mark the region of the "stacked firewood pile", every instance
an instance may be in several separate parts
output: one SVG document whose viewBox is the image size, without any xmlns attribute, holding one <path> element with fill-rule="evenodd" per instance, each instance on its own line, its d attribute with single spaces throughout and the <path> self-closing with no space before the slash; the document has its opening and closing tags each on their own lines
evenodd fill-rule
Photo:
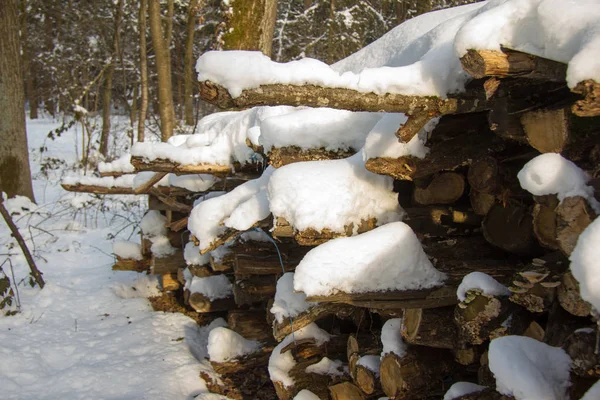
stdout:
<svg viewBox="0 0 600 400">
<path fill-rule="evenodd" d="M 226 317 L 228 327 L 246 339 L 261 342 L 260 350 L 229 361 L 211 361 L 221 379 L 203 375 L 211 390 L 237 399 L 276 398 L 288 400 L 307 389 L 322 399 L 375 399 L 385 396 L 395 399 L 440 399 L 454 381 L 476 382 L 489 388 L 460 399 L 510 399 L 495 391 L 495 379 L 488 366 L 488 344 L 496 337 L 521 334 L 564 349 L 572 359 L 570 398 L 577 399 L 600 377 L 600 358 L 596 353 L 596 330 L 580 329 L 594 327 L 591 306 L 580 297 L 578 284 L 569 271 L 569 257 L 580 234 L 597 216 L 587 199 L 577 196 L 559 200 L 556 195 L 534 196 L 521 188 L 517 175 L 525 164 L 542 153 L 557 152 L 591 175 L 596 197 L 600 198 L 600 84 L 588 80 L 570 91 L 565 82 L 566 65 L 506 49 L 501 52 L 471 51 L 462 60 L 464 69 L 474 78 L 465 92 L 445 99 L 413 96 L 364 94 L 345 89 L 284 85 L 265 85 L 232 98 L 224 88 L 210 82 L 200 83 L 204 99 L 225 108 L 244 108 L 261 105 L 325 106 L 356 111 L 404 112 L 409 119 L 398 131 L 399 140 L 407 142 L 433 118 L 440 119 L 425 143 L 430 150 L 426 157 L 372 158 L 365 161 L 368 171 L 393 177 L 399 203 L 407 214 L 405 222 L 414 230 L 433 265 L 448 276 L 444 286 L 421 290 L 334 294 L 305 298 L 310 307 L 294 317 L 277 320 L 270 312 L 281 276 L 295 269 L 309 250 L 342 234 L 333 232 L 308 230 L 300 232 L 283 219 L 261 221 L 250 236 L 229 230 L 212 249 L 210 261 L 186 266 L 182 250 L 163 258 L 151 255 L 149 239 L 144 236 L 144 258 L 163 279 L 164 290 L 182 290 L 185 303 L 196 311 Z M 150 209 L 159 210 L 166 216 L 171 245 L 181 250 L 188 239 L 182 234 L 192 202 L 187 196 L 169 196 L 154 190 Z M 295 162 L 345 157 L 349 154 L 318 149 L 302 150 L 293 147 L 272 150 L 264 156 L 276 167 Z M 463 278 L 472 272 L 486 273 L 508 288 L 509 293 L 493 296 L 478 289 L 467 289 L 461 302 L 456 293 Z M 233 287 L 226 297 L 213 298 L 184 286 L 192 277 L 203 278 L 223 276 Z M 143 164 L 143 160 L 132 160 L 138 170 L 189 173 L 182 165 Z M 385 341 L 391 330 L 408 345 L 405 351 L 387 351 Z M 275 372 L 282 357 L 287 364 L 285 378 Z M 375 228 L 375 221 L 367 221 L 356 230 L 361 233 Z M 231 171 L 211 172 L 236 178 Z M 270 236 L 266 241 L 253 235 Z M 212 173 L 206 169 L 194 173 Z"/>
</svg>

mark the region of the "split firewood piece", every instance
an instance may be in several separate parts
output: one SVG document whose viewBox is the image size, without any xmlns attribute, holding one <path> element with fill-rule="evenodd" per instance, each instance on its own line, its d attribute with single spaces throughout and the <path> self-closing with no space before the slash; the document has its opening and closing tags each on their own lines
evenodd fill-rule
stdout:
<svg viewBox="0 0 600 400">
<path fill-rule="evenodd" d="M 354 380 L 355 385 L 364 393 L 368 395 L 372 395 L 378 391 L 380 391 L 379 387 L 379 383 L 378 376 L 375 372 L 363 365 L 357 365 L 356 368 Z"/>
<path fill-rule="evenodd" d="M 534 264 L 529 268 L 523 271 L 518 272 L 513 278 L 512 283 L 509 289 L 512 293 L 508 300 L 525 308 L 530 312 L 539 313 L 548 311 L 556 297 L 557 288 L 561 283 L 561 276 L 553 272 L 545 266 L 544 260 L 540 259 L 534 259 Z M 538 265 L 535 264 L 539 261 Z"/>
<path fill-rule="evenodd" d="M 488 121 L 489 129 L 497 135 L 504 139 L 513 141 L 518 143 L 527 144 L 527 139 L 519 118 L 518 116 L 509 111 L 509 100 L 505 97 L 501 97 L 495 101 L 495 102 L 487 117 Z"/>
<path fill-rule="evenodd" d="M 383 357 L 380 368 L 380 378 L 383 390 L 388 397 L 400 400 L 413 400 L 426 398 L 433 393 L 441 390 L 444 384 L 443 379 L 450 372 L 452 363 L 452 354 L 444 350 L 432 349 L 425 347 L 414 346 L 408 348 L 406 355 L 400 357 L 392 352 Z"/>
<path fill-rule="evenodd" d="M 476 79 L 492 76 L 501 77 L 514 77 L 534 79 L 555 82 L 565 82 L 567 66 L 566 64 L 537 56 L 505 48 L 500 51 L 494 50 L 468 50 L 466 54 L 461 58 L 461 62 L 463 69 Z"/>
<path fill-rule="evenodd" d="M 311 323 L 333 315 L 340 319 L 345 319 L 345 316 L 354 310 L 354 307 L 344 304 L 322 303 L 314 306 L 294 317 L 290 322 L 290 318 L 284 318 L 281 322 L 273 321 L 272 334 L 277 341 L 281 341 L 287 336 L 292 333 L 292 327 L 294 331 L 301 329 Z"/>
<path fill-rule="evenodd" d="M 495 377 L 491 371 L 489 367 L 489 353 L 486 349 L 481 356 L 479 362 L 479 367 L 477 372 L 478 384 L 483 386 L 487 386 L 491 388 L 496 388 L 496 381 Z"/>
<path fill-rule="evenodd" d="M 546 109 L 526 112 L 521 115 L 520 120 L 529 143 L 534 148 L 542 153 L 554 152 L 555 153 L 561 153 L 565 148 L 569 140 L 570 127 L 569 124 L 569 111 L 565 108 L 557 109 Z"/>
<path fill-rule="evenodd" d="M 535 254 L 538 250 L 537 243 L 533 231 L 533 220 L 530 210 L 524 205 L 510 203 L 505 206 L 497 202 L 489 211 L 483 221 L 482 228 L 484 236 L 489 243 L 508 252 L 520 255 L 528 255 Z"/>
<path fill-rule="evenodd" d="M 313 148 L 304 150 L 297 146 L 288 146 L 279 148 L 274 147 L 266 153 L 270 164 L 275 168 L 298 162 L 341 159 L 349 157 L 357 153 L 357 150 L 353 149 L 343 150 L 328 150 L 324 148 Z"/>
<path fill-rule="evenodd" d="M 272 232 L 273 237 L 280 238 L 292 237 L 299 244 L 303 246 L 316 246 L 336 238 L 353 236 L 355 231 L 353 223 L 345 226 L 344 232 L 336 232 L 326 228 L 320 231 L 310 228 L 302 231 L 298 231 L 287 221 L 281 217 L 277 217 Z M 356 232 L 360 234 L 371 230 L 377 228 L 377 221 L 374 217 L 361 222 Z"/>
<path fill-rule="evenodd" d="M 177 274 L 175 273 L 162 274 L 160 279 L 162 290 L 166 292 L 169 291 L 174 291 L 178 290 L 181 286 L 181 285 L 177 278 Z"/>
<path fill-rule="evenodd" d="M 585 229 L 597 216 L 585 198 L 578 196 L 565 198 L 556 208 L 557 218 L 557 239 L 560 249 L 567 255 L 571 254 L 575 246 L 580 235 Z"/>
<path fill-rule="evenodd" d="M 149 192 L 152 187 L 167 175 L 167 172 L 156 172 L 154 175 L 141 185 L 137 187 L 134 188 L 134 193 L 137 194 L 144 194 Z"/>
<path fill-rule="evenodd" d="M 589 316 L 591 311 L 591 304 L 581 298 L 579 284 L 570 271 L 566 271 L 563 275 L 561 280 L 561 284 L 557 289 L 558 300 L 563 309 L 576 316 L 583 317 Z"/>
<path fill-rule="evenodd" d="M 174 198 L 170 196 L 164 194 L 155 188 L 151 187 L 144 192 L 148 192 L 157 199 L 163 203 L 167 206 L 169 210 L 173 211 L 177 211 L 183 213 L 188 214 L 192 211 L 192 206 L 187 204 L 182 203 L 178 201 Z"/>
<path fill-rule="evenodd" d="M 264 346 L 252 353 L 251 353 L 234 360 L 222 362 L 210 361 L 211 365 L 217 373 L 223 376 L 228 376 L 243 371 L 248 371 L 257 368 L 265 367 L 268 363 L 268 360 L 273 349 L 273 346 Z"/>
<path fill-rule="evenodd" d="M 315 85 L 302 85 L 270 84 L 262 85 L 257 88 L 245 89 L 240 95 L 233 98 L 224 86 L 208 81 L 202 81 L 200 85 L 200 95 L 202 99 L 221 108 L 228 109 L 234 108 L 243 109 L 258 106 L 268 105 L 272 106 L 279 105 L 325 107 L 355 111 L 388 112 L 398 112 L 409 113 L 416 109 L 421 109 L 436 112 L 442 115 L 448 114 L 469 113 L 484 110 L 489 107 L 486 101 L 484 91 L 480 88 L 476 88 L 466 93 L 462 93 L 460 98 L 452 97 L 444 99 L 433 96 L 414 96 L 388 93 L 381 95 L 372 92 L 368 93 L 359 92 L 353 89 L 320 87 Z"/>
<path fill-rule="evenodd" d="M 560 203 L 556 195 L 547 195 L 545 196 L 534 196 L 536 203 L 534 206 L 532 213 L 533 221 L 533 231 L 539 243 L 543 246 L 550 249 L 557 250 L 559 249 L 559 244 L 557 238 L 557 216 L 556 209 Z"/>
<path fill-rule="evenodd" d="M 364 400 L 365 398 L 357 386 L 350 382 L 343 382 L 329 387 L 329 392 L 331 396 L 332 400 Z"/>
<path fill-rule="evenodd" d="M 454 398 L 454 400 L 514 400 L 514 397 L 510 396 L 506 396 L 499 393 L 492 389 L 487 388 L 481 391 L 468 394 L 464 395 L 460 397 Z"/>
<path fill-rule="evenodd" d="M 460 174 L 452 172 L 445 172 L 435 176 L 426 188 L 416 188 L 413 194 L 415 202 L 421 205 L 442 204 L 451 204 L 455 202 L 463 195 L 465 187 L 465 182 L 464 177 Z"/>
<path fill-rule="evenodd" d="M 224 298 L 211 300 L 206 296 L 200 293 L 196 292 L 187 295 L 188 299 L 188 304 L 195 310 L 200 313 L 216 312 L 221 311 L 227 311 L 237 308 L 233 297 Z"/>
<path fill-rule="evenodd" d="M 174 232 L 179 232 L 187 228 L 188 221 L 188 217 L 186 217 L 173 221 L 165 226 Z"/>
<path fill-rule="evenodd" d="M 277 249 L 271 241 L 244 241 L 230 246 L 229 249 L 235 257 L 233 264 L 235 275 L 267 275 L 282 274 L 281 260 L 283 264 L 283 269 L 287 272 L 294 271 L 295 268 L 311 248 L 306 246 L 301 246 L 295 243 L 277 243 Z"/>
<path fill-rule="evenodd" d="M 348 337 L 346 356 L 347 354 L 348 366 L 350 375 L 354 380 L 356 377 L 356 365 L 360 357 L 359 352 L 359 345 L 357 339 L 353 334 Z"/>
<path fill-rule="evenodd" d="M 496 196 L 492 194 L 476 191 L 478 190 L 471 189 L 469 195 L 470 203 L 474 213 L 480 216 L 485 216 L 496 202 Z"/>
<path fill-rule="evenodd" d="M 167 256 L 159 257 L 153 254 L 151 260 L 151 273 L 160 275 L 170 273 L 177 273 L 178 269 L 186 266 L 183 253 L 179 248 L 176 248 L 174 253 Z"/>
<path fill-rule="evenodd" d="M 540 324 L 539 325 L 536 321 L 532 321 L 525 331 L 524 331 L 522 336 L 524 336 L 532 338 L 537 340 L 541 342 L 543 341 L 545 335 L 545 331 Z"/>
<path fill-rule="evenodd" d="M 481 352 L 474 347 L 467 347 L 463 349 L 454 349 L 452 350 L 454 357 L 454 359 L 458 364 L 466 366 L 472 365 L 478 362 L 481 355 Z"/>
<path fill-rule="evenodd" d="M 572 373 L 578 376 L 589 378 L 600 378 L 600 354 L 596 353 L 597 333 L 595 329 L 590 328 L 588 329 L 579 329 L 569 336 L 562 347 L 570 357 L 572 361 L 571 368 Z"/>
<path fill-rule="evenodd" d="M 582 95 L 584 99 L 578 101 L 573 105 L 572 110 L 575 115 L 582 117 L 591 117 L 600 115 L 600 84 L 599 84 L 593 80 L 585 80 L 579 83 L 571 90 L 575 93 Z"/>
<path fill-rule="evenodd" d="M 480 229 L 482 218 L 471 211 L 463 209 L 439 205 L 434 206 L 418 207 L 410 207 L 404 209 L 407 215 L 406 224 L 409 225 L 416 234 L 428 237 L 441 237 L 467 235 L 471 234 L 476 229 Z"/>
<path fill-rule="evenodd" d="M 277 276 L 275 275 L 266 275 L 264 276 L 257 275 L 245 277 L 244 279 L 236 279 L 233 288 L 235 301 L 238 306 L 250 305 L 262 303 L 266 303 L 271 298 L 275 295 L 276 290 Z"/>
<path fill-rule="evenodd" d="M 135 194 L 132 188 L 128 187 L 107 187 L 92 185 L 87 185 L 77 184 L 75 185 L 61 184 L 61 186 L 64 190 L 72 192 L 89 193 L 105 195 L 130 195 Z"/>
<path fill-rule="evenodd" d="M 128 271 L 143 272 L 147 271 L 150 265 L 150 260 L 146 258 L 142 258 L 141 260 L 131 259 L 127 259 L 116 256 L 117 260 L 115 264 L 112 266 L 112 270 L 117 271 Z"/>
<path fill-rule="evenodd" d="M 236 332 L 245 338 L 251 340 L 259 341 L 265 343 L 273 340 L 273 337 L 271 333 L 271 328 L 266 319 L 266 311 L 263 309 L 258 309 L 256 310 L 230 310 L 227 315 L 227 324 L 230 329 Z"/>
<path fill-rule="evenodd" d="M 421 109 L 417 109 L 407 114 L 407 119 L 405 123 L 397 130 L 396 135 L 402 142 L 407 143 L 424 128 L 427 123 L 433 118 L 441 116 L 437 111 L 431 112 Z"/>
<path fill-rule="evenodd" d="M 162 159 L 158 159 L 151 161 L 146 161 L 143 157 L 131 156 L 131 163 L 136 169 L 136 171 L 151 171 L 169 173 L 205 174 L 210 174 L 224 176 L 232 173 L 230 166 L 209 164 L 191 165 L 181 164 L 168 160 Z"/>
<path fill-rule="evenodd" d="M 401 333 L 404 340 L 409 343 L 424 346 L 437 348 L 452 349 L 458 346 L 458 329 L 454 321 L 454 306 L 448 307 L 425 309 L 406 309 L 402 320 Z"/>
<path fill-rule="evenodd" d="M 201 249 L 199 253 L 203 255 L 218 248 L 219 247 L 224 244 L 232 241 L 246 231 L 240 231 L 236 229 L 230 228 L 226 228 L 217 238 L 206 247 Z M 267 230 L 271 228 L 272 224 L 272 218 L 269 214 L 269 216 L 262 220 L 255 223 L 246 230 L 247 232 L 256 228 L 263 228 Z M 200 243 L 195 243 L 197 246 Z"/>
<path fill-rule="evenodd" d="M 210 257 L 210 266 L 213 271 L 218 272 L 229 272 L 233 270 L 235 263 L 235 254 L 231 252 L 228 252 L 224 254 L 217 257 L 211 254 Z"/>
</svg>

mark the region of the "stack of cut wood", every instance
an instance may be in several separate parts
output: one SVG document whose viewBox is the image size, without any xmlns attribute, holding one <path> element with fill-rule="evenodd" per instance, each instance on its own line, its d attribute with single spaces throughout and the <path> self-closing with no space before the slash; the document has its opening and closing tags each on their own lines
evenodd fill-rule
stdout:
<svg viewBox="0 0 600 400">
<path fill-rule="evenodd" d="M 283 262 L 282 266 L 272 242 L 239 242 L 229 248 L 230 252 L 214 270 L 232 274 L 236 310 L 229 310 L 230 327 L 244 337 L 265 341 L 270 349 L 272 337 L 278 342 L 277 354 L 289 353 L 295 364 L 288 373 L 294 383 L 273 382 L 279 399 L 290 399 L 306 388 L 322 399 L 374 399 L 384 396 L 395 399 L 440 399 L 451 384 L 457 381 L 477 382 L 489 388 L 460 398 L 465 399 L 510 399 L 495 391 L 495 379 L 488 366 L 488 344 L 495 338 L 507 335 L 524 335 L 564 349 L 572 359 L 570 398 L 578 398 L 600 377 L 600 360 L 594 351 L 595 332 L 577 329 L 594 326 L 589 304 L 580 298 L 578 284 L 569 271 L 569 257 L 580 233 L 597 217 L 586 198 L 569 197 L 560 202 L 555 195 L 534 196 L 522 189 L 516 176 L 523 166 L 541 153 L 558 152 L 590 174 L 599 198 L 597 179 L 600 175 L 600 85 L 592 81 L 581 82 L 571 93 L 565 83 L 566 65 L 514 51 L 470 51 L 462 60 L 464 69 L 474 77 L 466 92 L 447 99 L 356 93 L 346 89 L 268 85 L 244 91 L 233 99 L 224 88 L 209 81 L 201 84 L 204 99 L 226 108 L 277 104 L 323 106 L 360 111 L 406 112 L 410 119 L 398 131 L 399 140 L 408 141 L 433 117 L 441 117 L 426 144 L 431 150 L 426 157 L 377 158 L 366 160 L 369 171 L 394 177 L 400 204 L 407 213 L 406 223 L 415 231 L 434 266 L 449 276 L 444 286 L 431 289 L 392 292 L 352 293 L 307 297 L 312 307 L 293 318 L 277 322 L 268 313 L 277 277 L 294 269 L 307 250 L 336 236 L 327 232 L 298 232 L 285 220 L 276 220 L 272 235 L 278 239 Z M 479 289 L 467 289 L 464 301 L 457 300 L 457 287 L 469 272 L 484 272 L 509 288 L 509 295 L 490 295 Z M 402 317 L 398 333 L 409 346 L 404 354 L 388 353 L 382 357 L 381 331 L 386 321 Z M 272 152 L 274 166 L 310 159 L 338 158 L 340 154 L 328 154 L 323 148 L 300 152 Z M 252 368 L 268 362 L 263 352 L 239 360 L 231 370 L 213 362 L 215 368 L 229 378 L 246 364 Z M 295 341 L 292 334 L 314 323 L 333 336 L 325 345 L 309 337 Z M 314 372 L 325 358 L 342 361 L 346 373 L 323 375 Z M 274 325 L 271 338 L 257 321 L 265 317 Z M 374 225 L 365 224 L 358 232 L 373 229 Z M 237 398 L 255 398 L 239 394 Z"/>
</svg>

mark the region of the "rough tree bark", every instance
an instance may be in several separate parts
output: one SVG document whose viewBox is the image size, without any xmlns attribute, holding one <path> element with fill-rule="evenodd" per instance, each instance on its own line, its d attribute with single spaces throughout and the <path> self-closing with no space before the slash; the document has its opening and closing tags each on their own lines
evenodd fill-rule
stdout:
<svg viewBox="0 0 600 400">
<path fill-rule="evenodd" d="M 169 51 L 163 32 L 160 15 L 160 0 L 149 0 L 149 14 L 151 35 L 156 57 L 156 64 L 158 79 L 159 111 L 161 126 L 161 137 L 162 141 L 166 141 L 172 136 L 175 123 L 174 105 L 172 92 L 171 71 Z"/>
<path fill-rule="evenodd" d="M 113 41 L 112 54 L 110 64 L 104 76 L 103 103 L 102 117 L 103 121 L 99 152 L 106 157 L 108 153 L 108 142 L 111 124 L 110 121 L 110 114 L 113 76 L 118 53 L 120 27 L 123 14 L 123 0 L 118 0 L 115 6 L 116 12 L 114 26 Z"/>
<path fill-rule="evenodd" d="M 22 195 L 34 200 L 28 154 L 25 117 L 24 92 L 21 65 L 19 35 L 18 0 L 3 0 L 0 4 L 0 72 L 0 123 L 0 184 L 0 191 L 4 192 L 10 197 L 17 195 Z"/>
<path fill-rule="evenodd" d="M 230 2 L 230 6 L 233 10 L 233 14 L 228 22 L 228 26 L 225 30 L 223 50 L 258 50 L 271 57 L 272 42 L 277 9 L 277 0 L 234 0 Z"/>
<path fill-rule="evenodd" d="M 141 96 L 138 123 L 138 142 L 143 142 L 145 138 L 145 123 L 148 106 L 148 73 L 146 47 L 146 24 L 147 4 L 147 0 L 140 0 L 139 18 L 140 52 L 140 65 L 141 87 Z"/>
<path fill-rule="evenodd" d="M 189 126 L 194 125 L 193 100 L 193 63 L 194 59 L 193 54 L 193 45 L 196 23 L 196 18 L 200 4 L 200 0 L 191 0 L 188 7 L 187 24 L 187 32 L 185 45 L 184 66 L 184 102 L 185 124 Z"/>
</svg>

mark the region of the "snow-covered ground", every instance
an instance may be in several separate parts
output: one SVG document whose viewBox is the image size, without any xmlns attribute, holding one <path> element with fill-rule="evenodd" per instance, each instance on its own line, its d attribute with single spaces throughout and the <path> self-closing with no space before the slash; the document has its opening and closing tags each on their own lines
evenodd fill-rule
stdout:
<svg viewBox="0 0 600 400">
<path fill-rule="evenodd" d="M 0 264 L 10 252 L 14 267 L 14 281 L 19 282 L 20 312 L 13 316 L 0 316 L 0 399 L 185 399 L 207 391 L 199 375 L 201 370 L 210 371 L 210 366 L 198 360 L 205 357 L 209 327 L 197 327 L 193 320 L 180 314 L 154 312 L 144 297 L 157 293 L 156 281 L 138 273 L 112 272 L 112 236 L 125 240 L 138 240 L 137 226 L 144 208 L 145 197 L 109 196 L 99 199 L 87 194 L 66 193 L 59 185 L 62 169 L 50 170 L 47 177 L 40 173 L 41 165 L 50 158 L 59 159 L 70 165 L 76 161 L 76 154 L 80 154 L 80 129 L 72 128 L 53 141 L 47 138 L 47 133 L 61 124 L 56 121 L 43 119 L 28 121 L 27 125 L 35 193 L 39 208 L 21 212 L 21 216 L 15 216 L 25 238 L 34 238 L 29 243 L 46 282 L 45 289 L 31 288 L 26 281 L 28 270 L 18 247 L 8 249 L 9 233 L 4 223 L 0 223 Z M 12 212 L 28 202 L 6 203 Z M 8 263 L 1 267 L 13 282 Z M 43 146 L 48 148 L 42 153 L 38 150 Z"/>
</svg>

